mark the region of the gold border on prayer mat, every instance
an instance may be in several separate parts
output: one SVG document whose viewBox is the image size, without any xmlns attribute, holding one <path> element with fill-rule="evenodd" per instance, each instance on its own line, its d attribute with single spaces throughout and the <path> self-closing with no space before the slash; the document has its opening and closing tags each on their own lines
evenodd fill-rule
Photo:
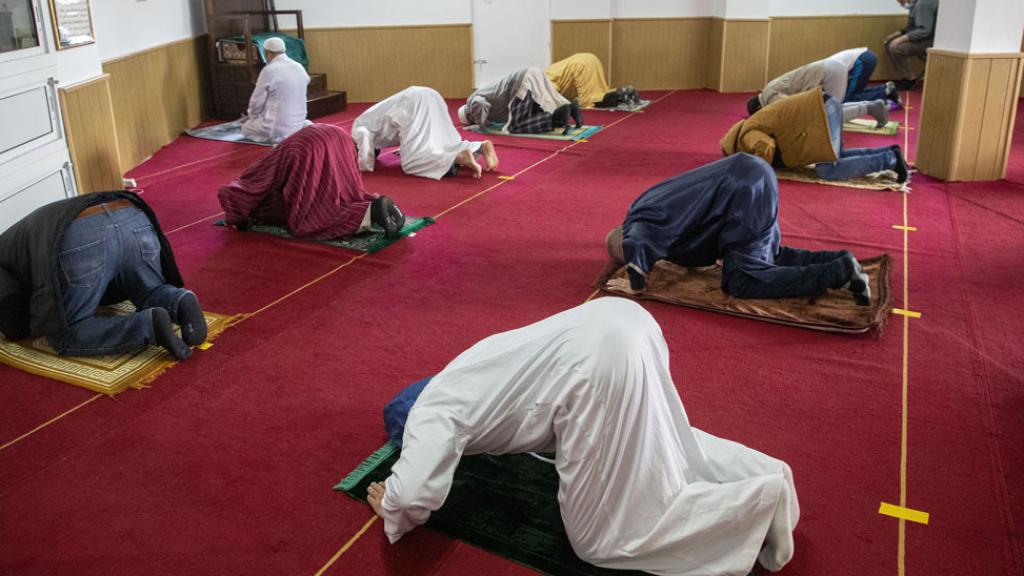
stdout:
<svg viewBox="0 0 1024 576">
<path fill-rule="evenodd" d="M 58 356 L 49 345 L 45 337 L 14 342 L 0 338 L 0 362 L 23 371 L 85 388 L 96 392 L 113 395 L 131 387 L 140 388 L 150 383 L 177 361 L 161 347 L 151 346 L 133 355 L 84 357 Z M 228 316 L 210 312 L 204 312 L 208 326 L 208 342 L 245 316 L 243 315 Z M 126 314 L 134 311 L 134 307 L 127 301 L 117 305 L 102 309 L 100 313 L 115 314 Z"/>
</svg>

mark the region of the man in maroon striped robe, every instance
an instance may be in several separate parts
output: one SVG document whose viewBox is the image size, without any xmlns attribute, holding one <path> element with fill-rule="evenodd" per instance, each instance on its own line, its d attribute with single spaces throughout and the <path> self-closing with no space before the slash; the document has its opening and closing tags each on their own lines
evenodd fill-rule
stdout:
<svg viewBox="0 0 1024 576">
<path fill-rule="evenodd" d="M 240 177 L 220 188 L 218 198 L 225 212 L 225 223 L 243 229 L 254 223 L 286 225 L 294 237 L 319 240 L 347 237 L 370 228 L 371 224 L 379 224 L 389 238 L 396 237 L 404 224 L 404 215 L 388 197 L 366 192 L 358 167 L 355 148 L 350 134 L 342 128 L 326 124 L 313 124 L 302 129 L 286 139 L 268 154 L 247 168 Z"/>
</svg>

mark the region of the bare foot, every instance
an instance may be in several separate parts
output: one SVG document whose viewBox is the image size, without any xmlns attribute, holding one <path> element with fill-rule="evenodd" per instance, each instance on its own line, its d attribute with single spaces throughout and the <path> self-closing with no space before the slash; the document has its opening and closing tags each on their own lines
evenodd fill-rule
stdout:
<svg viewBox="0 0 1024 576">
<path fill-rule="evenodd" d="M 367 500 L 373 510 L 379 517 L 383 518 L 381 504 L 385 491 L 385 485 L 381 482 L 374 482 L 367 488 Z"/>
<path fill-rule="evenodd" d="M 614 278 L 607 281 L 606 286 L 610 290 L 631 295 L 636 295 L 641 293 L 632 289 L 628 278 Z"/>
<path fill-rule="evenodd" d="M 491 141 L 484 141 L 481 146 L 480 151 L 484 156 L 487 166 L 487 171 L 497 170 L 499 163 L 498 157 Z"/>
<path fill-rule="evenodd" d="M 455 163 L 461 166 L 470 168 L 474 172 L 473 177 L 477 179 L 482 178 L 482 167 L 476 160 L 474 155 L 469 149 L 465 149 L 460 151 L 455 160 Z"/>
</svg>

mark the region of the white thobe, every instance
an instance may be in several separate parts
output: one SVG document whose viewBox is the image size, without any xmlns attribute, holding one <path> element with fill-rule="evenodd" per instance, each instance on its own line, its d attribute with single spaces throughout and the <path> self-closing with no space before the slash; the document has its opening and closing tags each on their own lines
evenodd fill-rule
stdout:
<svg viewBox="0 0 1024 576">
<path fill-rule="evenodd" d="M 515 96 L 517 98 L 525 98 L 527 92 L 531 93 L 532 98 L 546 113 L 552 113 L 558 108 L 570 102 L 560 93 L 555 86 L 539 68 L 531 67 L 526 70 Z"/>
<path fill-rule="evenodd" d="M 779 570 L 793 555 L 792 531 L 800 514 L 791 471 L 785 463 L 734 442 L 717 438 L 691 427 L 669 372 L 667 347 L 657 323 L 641 306 L 627 299 L 601 298 L 523 328 L 486 338 L 456 358 L 426 386 L 409 414 L 403 438 L 404 448 L 387 479 L 382 505 L 385 532 L 392 543 L 423 522 L 444 503 L 462 454 L 498 454 L 554 450 L 559 482 L 558 500 L 567 535 L 576 553 L 585 561 L 607 568 L 643 570 L 662 575 L 746 575 L 757 559 L 769 570 Z"/>
<path fill-rule="evenodd" d="M 264 67 L 259 76 L 254 90 L 250 98 L 246 119 L 242 125 L 242 132 L 248 139 L 261 142 L 271 142 L 278 143 L 307 125 L 307 86 L 310 81 L 310 77 L 302 65 L 281 54 Z"/>
<path fill-rule="evenodd" d="M 828 59 L 836 60 L 843 64 L 847 71 L 851 71 L 860 55 L 867 51 L 867 47 L 859 47 L 842 51 L 829 56 Z"/>
<path fill-rule="evenodd" d="M 352 135 L 357 147 L 361 171 L 373 171 L 375 160 L 375 150 L 392 146 L 400 146 L 401 165 L 404 173 L 438 180 L 447 173 L 460 152 L 467 149 L 475 154 L 481 146 L 481 142 L 470 142 L 463 140 L 453 123 L 444 100 L 439 93 L 431 88 L 412 86 L 401 91 L 378 103 L 361 114 L 354 122 Z"/>
</svg>

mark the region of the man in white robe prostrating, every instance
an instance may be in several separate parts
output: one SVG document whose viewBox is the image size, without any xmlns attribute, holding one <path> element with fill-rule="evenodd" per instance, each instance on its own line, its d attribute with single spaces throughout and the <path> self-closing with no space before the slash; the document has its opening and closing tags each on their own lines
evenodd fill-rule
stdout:
<svg viewBox="0 0 1024 576">
<path fill-rule="evenodd" d="M 404 428 L 403 449 L 387 480 L 370 486 L 368 498 L 392 543 L 420 524 L 445 503 L 461 455 L 554 451 L 559 480 L 558 501 L 568 537 L 579 558 L 605 568 L 642 570 L 661 575 L 747 575 L 757 560 L 767 570 L 778 571 L 792 558 L 799 508 L 790 466 L 745 446 L 692 429 L 670 375 L 667 345 L 654 318 L 633 300 L 601 298 L 525 327 L 485 338 L 455 359 L 426 385 L 410 411 Z"/>
<path fill-rule="evenodd" d="M 241 131 L 246 138 L 258 142 L 270 142 L 277 144 L 307 125 L 307 86 L 311 80 L 304 67 L 287 56 L 284 42 L 280 38 L 272 37 L 263 42 L 267 63 L 260 73 L 241 126 Z"/>
<path fill-rule="evenodd" d="M 491 141 L 470 142 L 462 139 L 449 114 L 447 106 L 439 93 L 431 88 L 411 86 L 374 105 L 359 116 L 353 124 L 352 135 L 357 147 L 360 171 L 373 171 L 377 153 L 383 148 L 397 145 L 400 149 L 401 165 L 404 173 L 438 180 L 444 176 L 456 174 L 460 166 L 472 170 L 474 178 L 480 178 L 484 170 L 491 171 L 498 167 L 498 158 Z M 476 160 L 476 154 L 484 156 L 484 167 Z"/>
</svg>

